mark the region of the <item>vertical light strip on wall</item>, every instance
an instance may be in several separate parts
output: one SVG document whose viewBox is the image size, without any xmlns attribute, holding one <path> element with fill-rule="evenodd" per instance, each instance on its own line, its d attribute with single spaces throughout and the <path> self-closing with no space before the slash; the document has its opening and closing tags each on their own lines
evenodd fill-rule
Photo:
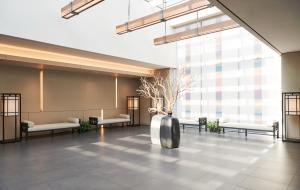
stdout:
<svg viewBox="0 0 300 190">
<path fill-rule="evenodd" d="M 115 106 L 117 110 L 118 107 L 118 79 L 116 75 L 115 82 Z"/>
<path fill-rule="evenodd" d="M 104 112 L 102 108 L 101 110 L 101 118 L 103 121 L 104 117 Z"/>
<path fill-rule="evenodd" d="M 101 118 L 103 121 L 104 117 L 104 111 L 105 110 L 101 109 Z M 103 125 L 101 125 L 101 128 L 103 128 Z"/>
<path fill-rule="evenodd" d="M 44 108 L 44 97 L 43 90 L 44 84 L 43 86 L 44 79 L 43 81 L 44 77 L 44 74 L 42 69 L 40 72 L 40 111 L 43 112 Z"/>
</svg>

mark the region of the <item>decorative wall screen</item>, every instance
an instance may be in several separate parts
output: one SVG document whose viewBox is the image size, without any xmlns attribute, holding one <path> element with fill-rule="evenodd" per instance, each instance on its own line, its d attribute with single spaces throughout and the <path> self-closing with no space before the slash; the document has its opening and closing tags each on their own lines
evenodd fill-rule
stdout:
<svg viewBox="0 0 300 190">
<path fill-rule="evenodd" d="M 280 56 L 253 36 L 243 28 L 237 28 L 225 31 L 178 42 L 177 45 L 177 60 L 179 68 L 185 68 L 185 75 L 191 75 L 194 82 L 191 89 L 183 94 L 177 104 L 177 116 L 180 118 L 196 118 L 200 116 L 205 116 L 211 119 L 222 118 L 241 122 L 243 121 L 261 123 L 268 122 L 275 120 L 279 121 L 281 117 L 281 61 Z M 214 20 L 210 20 L 210 22 L 218 22 L 218 18 Z"/>
</svg>

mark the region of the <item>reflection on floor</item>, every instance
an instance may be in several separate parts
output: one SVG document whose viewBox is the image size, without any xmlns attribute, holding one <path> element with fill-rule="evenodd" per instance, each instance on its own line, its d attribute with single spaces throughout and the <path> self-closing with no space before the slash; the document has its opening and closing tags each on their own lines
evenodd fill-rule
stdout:
<svg viewBox="0 0 300 190">
<path fill-rule="evenodd" d="M 32 138 L 27 142 L 12 144 L 0 145 L 0 189 L 11 190 L 30 190 L 67 189 L 92 190 L 96 189 L 111 190 L 115 189 L 128 190 L 154 190 L 167 189 L 178 190 L 206 189 L 210 190 L 219 189 L 231 190 L 240 189 L 270 189 L 300 189 L 300 144 L 284 143 L 271 137 L 251 135 L 246 139 L 243 134 L 229 133 L 225 135 L 212 134 L 203 132 L 199 134 L 195 129 L 187 129 L 181 136 L 181 145 L 179 149 L 170 150 L 162 149 L 158 146 L 150 144 L 149 127 L 108 128 L 102 129 L 98 133 L 91 131 L 85 134 L 69 134 L 59 135 L 54 137 Z"/>
</svg>

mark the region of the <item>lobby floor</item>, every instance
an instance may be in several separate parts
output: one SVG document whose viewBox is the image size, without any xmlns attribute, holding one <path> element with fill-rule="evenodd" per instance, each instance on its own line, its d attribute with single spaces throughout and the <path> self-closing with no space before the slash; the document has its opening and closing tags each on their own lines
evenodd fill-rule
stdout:
<svg viewBox="0 0 300 190">
<path fill-rule="evenodd" d="M 245 139 L 244 134 L 230 133 L 223 135 L 212 134 L 203 132 L 199 134 L 196 129 L 190 128 L 181 134 L 181 145 L 179 149 L 167 150 L 150 144 L 149 127 L 102 128 L 97 134 L 94 130 L 84 134 L 69 134 L 57 135 L 53 138 L 47 137 L 31 138 L 26 142 L 12 144 L 0 145 L 0 190 L 97 190 L 172 190 L 199 190 L 203 189 L 212 190 L 216 189 L 229 190 L 259 189 L 266 190 L 286 189 L 295 190 L 300 190 L 300 144 L 286 143 L 269 136 L 250 135 Z"/>
</svg>

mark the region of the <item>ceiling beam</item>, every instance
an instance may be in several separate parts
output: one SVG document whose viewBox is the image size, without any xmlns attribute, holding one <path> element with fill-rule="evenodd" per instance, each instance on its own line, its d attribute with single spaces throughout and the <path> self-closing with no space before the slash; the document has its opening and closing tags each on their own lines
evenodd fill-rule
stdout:
<svg viewBox="0 0 300 190">
<path fill-rule="evenodd" d="M 196 37 L 208 34 L 222 31 L 238 27 L 240 26 L 235 22 L 232 20 L 228 20 L 222 22 L 205 26 L 189 30 L 186 31 L 173 34 L 164 36 L 154 39 L 154 44 L 156 45 L 160 45 L 164 44 L 178 41 Z"/>
<path fill-rule="evenodd" d="M 210 7 L 210 3 L 208 1 L 204 0 L 190 0 L 190 1 L 174 6 L 146 16 L 130 21 L 120 25 L 116 26 L 116 33 L 119 34 L 124 34 L 128 32 L 136 30 L 156 24 L 182 16 Z"/>
</svg>

